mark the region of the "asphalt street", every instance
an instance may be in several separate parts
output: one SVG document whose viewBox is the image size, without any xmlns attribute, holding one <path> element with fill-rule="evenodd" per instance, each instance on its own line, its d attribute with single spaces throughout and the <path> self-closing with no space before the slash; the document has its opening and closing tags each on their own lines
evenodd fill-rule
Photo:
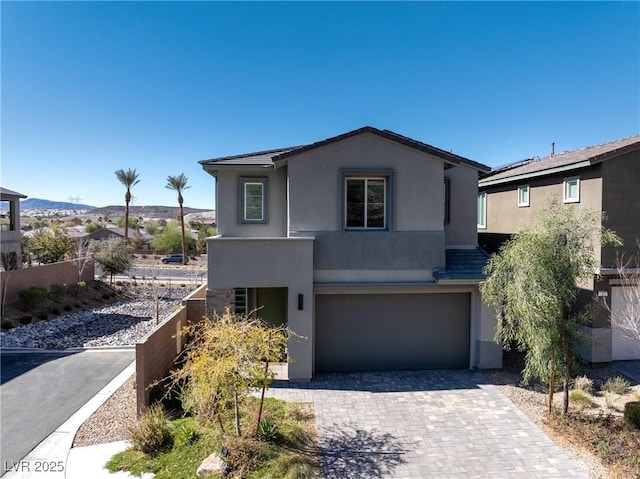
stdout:
<svg viewBox="0 0 640 479">
<path fill-rule="evenodd" d="M 4 474 L 7 465 L 19 461 L 98 392 L 134 360 L 136 353 L 132 350 L 94 350 L 78 352 L 23 352 L 1 351 L 0 397 L 1 413 L 1 464 L 0 474 Z"/>
</svg>

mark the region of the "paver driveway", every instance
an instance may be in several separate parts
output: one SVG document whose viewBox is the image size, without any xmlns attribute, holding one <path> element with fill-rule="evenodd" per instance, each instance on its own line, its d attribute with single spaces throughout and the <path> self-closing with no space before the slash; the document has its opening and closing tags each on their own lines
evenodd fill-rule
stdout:
<svg viewBox="0 0 640 479">
<path fill-rule="evenodd" d="M 410 478 L 547 478 L 590 477 L 583 466 L 570 458 L 539 429 L 495 387 L 485 383 L 483 375 L 472 371 L 420 371 L 414 372 L 362 373 L 319 375 L 307 384 L 278 384 L 269 391 L 273 397 L 314 403 L 325 479 Z"/>
</svg>

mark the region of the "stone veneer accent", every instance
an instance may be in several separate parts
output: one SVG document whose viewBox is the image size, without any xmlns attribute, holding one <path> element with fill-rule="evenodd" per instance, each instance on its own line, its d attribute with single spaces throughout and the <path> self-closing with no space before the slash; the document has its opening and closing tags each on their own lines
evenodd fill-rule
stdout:
<svg viewBox="0 0 640 479">
<path fill-rule="evenodd" d="M 232 312 L 234 311 L 234 289 L 207 289 L 206 294 L 206 300 L 205 313 L 208 318 L 213 318 L 215 314 L 222 315 L 226 307 L 229 307 Z"/>
</svg>

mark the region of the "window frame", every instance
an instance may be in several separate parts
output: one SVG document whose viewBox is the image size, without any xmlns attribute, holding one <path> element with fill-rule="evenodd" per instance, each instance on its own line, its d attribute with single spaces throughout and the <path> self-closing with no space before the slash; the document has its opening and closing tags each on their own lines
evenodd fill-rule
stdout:
<svg viewBox="0 0 640 479">
<path fill-rule="evenodd" d="M 264 177 L 241 177 L 239 180 L 239 222 L 242 224 L 266 224 L 268 221 L 268 178 Z M 261 194 L 261 218 L 247 218 L 247 185 L 260 185 L 262 189 Z"/>
<path fill-rule="evenodd" d="M 574 176 L 572 177 L 568 177 L 563 179 L 563 203 L 580 203 L 580 176 Z M 576 196 L 572 197 L 568 196 L 568 186 L 575 181 L 576 187 Z"/>
<path fill-rule="evenodd" d="M 341 210 L 342 222 L 342 231 L 392 231 L 393 217 L 392 211 L 394 170 L 388 169 L 344 169 L 340 171 L 340 178 L 342 194 Z M 384 225 L 381 227 L 366 227 L 366 201 L 365 204 L 365 225 L 361 227 L 347 226 L 348 215 L 347 212 L 347 184 L 348 180 L 380 180 L 384 180 L 384 206 L 383 219 Z M 365 192 L 366 190 L 366 181 L 365 182 Z"/>
<path fill-rule="evenodd" d="M 477 229 L 487 229 L 487 192 L 479 192 L 477 198 Z M 482 197 L 482 210 L 480 207 L 480 201 Z"/>
<path fill-rule="evenodd" d="M 523 185 L 518 187 L 517 192 L 518 197 L 517 200 L 518 207 L 529 207 L 530 205 L 530 185 Z M 522 192 L 526 190 L 526 201 L 522 201 Z"/>
<path fill-rule="evenodd" d="M 450 217 L 451 213 L 450 209 L 450 195 L 451 183 L 450 178 L 446 177 L 445 176 L 444 181 L 444 225 L 450 224 Z"/>
</svg>

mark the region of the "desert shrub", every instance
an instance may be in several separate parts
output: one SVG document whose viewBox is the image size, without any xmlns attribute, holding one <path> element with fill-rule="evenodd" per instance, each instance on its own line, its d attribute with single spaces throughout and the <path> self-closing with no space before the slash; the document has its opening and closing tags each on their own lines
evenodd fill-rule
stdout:
<svg viewBox="0 0 640 479">
<path fill-rule="evenodd" d="M 277 425 L 274 421 L 269 418 L 265 418 L 260 421 L 258 429 L 258 439 L 268 442 L 276 442 L 279 436 L 279 433 Z"/>
<path fill-rule="evenodd" d="M 0 326 L 1 328 L 6 330 L 14 328 L 16 326 L 14 322 L 12 320 L 6 319 L 2 319 L 0 323 Z"/>
<path fill-rule="evenodd" d="M 42 312 L 37 315 L 38 319 L 43 320 L 43 321 L 48 319 L 48 314 L 46 312 Z"/>
<path fill-rule="evenodd" d="M 48 291 L 44 288 L 38 287 L 31 287 L 24 290 L 20 290 L 18 294 L 20 305 L 22 310 L 27 311 L 34 309 L 44 298 Z"/>
<path fill-rule="evenodd" d="M 602 460 L 606 463 L 611 462 L 614 455 L 614 451 L 611 445 L 608 441 L 604 440 L 600 440 L 597 445 L 599 455 Z"/>
<path fill-rule="evenodd" d="M 570 402 L 584 408 L 590 408 L 596 406 L 592 396 L 587 392 L 583 390 L 579 389 L 574 389 L 569 392 L 569 398 Z"/>
<path fill-rule="evenodd" d="M 56 316 L 60 314 L 60 309 L 56 307 L 52 308 L 51 311 L 50 311 L 52 315 Z"/>
<path fill-rule="evenodd" d="M 115 283 L 115 285 L 120 287 L 123 286 L 123 282 L 120 280 L 116 280 Z"/>
<path fill-rule="evenodd" d="M 67 304 L 63 308 L 63 310 L 68 312 L 72 310 L 72 306 L 71 306 Z"/>
<path fill-rule="evenodd" d="M 590 394 L 594 393 L 593 392 L 593 388 L 594 384 L 593 380 L 584 375 L 576 377 L 573 381 L 573 386 L 575 390 L 580 390 Z"/>
<path fill-rule="evenodd" d="M 110 294 L 106 293 L 103 293 L 101 297 L 103 297 L 101 298 L 107 300 L 111 297 Z"/>
<path fill-rule="evenodd" d="M 601 388 L 603 391 L 623 395 L 627 393 L 630 387 L 630 383 L 625 379 L 621 376 L 615 376 L 617 377 L 607 379 Z"/>
<path fill-rule="evenodd" d="M 30 315 L 26 315 L 21 317 L 17 320 L 23 325 L 30 324 L 32 321 L 33 317 Z"/>
<path fill-rule="evenodd" d="M 169 420 L 161 404 L 156 403 L 147 410 L 142 416 L 138 425 L 129 430 L 129 438 L 133 448 L 146 454 L 151 454 L 159 451 L 166 447 L 170 446 L 172 442 L 172 435 Z"/>
<path fill-rule="evenodd" d="M 227 436 L 226 443 L 227 455 L 225 459 L 232 473 L 239 477 L 245 477 L 248 472 L 254 470 L 268 460 L 270 454 L 269 445 L 254 438 L 243 436 Z"/>
<path fill-rule="evenodd" d="M 640 401 L 632 401 L 626 403 L 624 409 L 624 419 L 634 426 L 640 429 Z"/>
<path fill-rule="evenodd" d="M 49 286 L 49 291 L 52 295 L 57 296 L 64 296 L 67 292 L 67 286 L 64 284 L 53 284 Z"/>
</svg>

